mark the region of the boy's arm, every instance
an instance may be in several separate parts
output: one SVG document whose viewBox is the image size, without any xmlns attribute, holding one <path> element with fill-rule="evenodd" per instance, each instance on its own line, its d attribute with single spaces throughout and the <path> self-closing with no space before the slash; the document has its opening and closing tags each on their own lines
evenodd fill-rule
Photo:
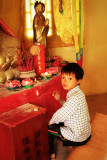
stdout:
<svg viewBox="0 0 107 160">
<path fill-rule="evenodd" d="M 60 98 L 59 102 L 62 106 L 65 102 L 64 100 Z"/>
<path fill-rule="evenodd" d="M 53 115 L 49 123 L 52 124 L 56 124 L 54 123 L 59 124 L 60 122 L 64 122 L 67 118 L 69 116 L 69 112 L 68 112 L 66 107 L 62 107 L 56 111 Z"/>
<path fill-rule="evenodd" d="M 78 109 L 77 105 L 78 107 L 76 100 L 77 99 L 72 99 L 72 101 L 65 102 L 62 107 L 55 112 L 52 117 L 50 121 L 50 124 L 55 124 L 56 123 L 57 124 L 61 122 L 65 122 L 68 118 L 70 116 L 72 116 L 76 111 L 77 113 L 77 107 Z"/>
</svg>

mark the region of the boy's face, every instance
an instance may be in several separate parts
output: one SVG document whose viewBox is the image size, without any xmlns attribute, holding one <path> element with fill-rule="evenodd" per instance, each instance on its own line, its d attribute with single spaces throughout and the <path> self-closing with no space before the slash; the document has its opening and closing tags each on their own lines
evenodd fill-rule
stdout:
<svg viewBox="0 0 107 160">
<path fill-rule="evenodd" d="M 79 80 L 78 81 L 75 77 L 75 74 L 73 73 L 68 74 L 64 73 L 63 72 L 61 80 L 62 86 L 64 89 L 69 91 L 76 87 L 77 85 L 81 83 L 81 79 Z"/>
</svg>

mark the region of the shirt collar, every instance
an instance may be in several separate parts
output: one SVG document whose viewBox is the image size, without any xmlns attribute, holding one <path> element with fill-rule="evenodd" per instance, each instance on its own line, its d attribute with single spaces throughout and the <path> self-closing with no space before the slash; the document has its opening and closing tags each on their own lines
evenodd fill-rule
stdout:
<svg viewBox="0 0 107 160">
<path fill-rule="evenodd" d="M 79 90 L 79 85 L 77 86 L 76 87 L 69 91 L 68 92 L 67 94 L 67 98 L 71 97 L 73 93 L 74 93 Z"/>
</svg>

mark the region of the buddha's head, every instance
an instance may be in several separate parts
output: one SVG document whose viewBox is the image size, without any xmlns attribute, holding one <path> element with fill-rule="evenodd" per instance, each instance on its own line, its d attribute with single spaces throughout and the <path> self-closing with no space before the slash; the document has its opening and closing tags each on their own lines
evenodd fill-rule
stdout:
<svg viewBox="0 0 107 160">
<path fill-rule="evenodd" d="M 44 3 L 36 1 L 34 7 L 36 13 L 44 13 L 45 9 L 45 7 Z"/>
</svg>

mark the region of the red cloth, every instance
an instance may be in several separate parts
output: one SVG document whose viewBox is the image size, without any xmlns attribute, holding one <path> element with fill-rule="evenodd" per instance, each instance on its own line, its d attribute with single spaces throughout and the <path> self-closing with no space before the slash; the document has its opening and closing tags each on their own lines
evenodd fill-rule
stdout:
<svg viewBox="0 0 107 160">
<path fill-rule="evenodd" d="M 54 60 L 54 62 L 52 62 L 52 66 L 58 67 L 60 64 L 59 57 L 55 56 L 55 58 L 54 56 L 52 60 Z"/>
<path fill-rule="evenodd" d="M 12 36 L 17 38 L 17 37 L 10 29 L 0 17 L 0 28 L 5 32 Z"/>
<path fill-rule="evenodd" d="M 81 59 L 77 61 L 77 64 L 81 65 L 79 66 L 82 67 L 83 60 L 83 56 L 81 56 Z"/>
</svg>

